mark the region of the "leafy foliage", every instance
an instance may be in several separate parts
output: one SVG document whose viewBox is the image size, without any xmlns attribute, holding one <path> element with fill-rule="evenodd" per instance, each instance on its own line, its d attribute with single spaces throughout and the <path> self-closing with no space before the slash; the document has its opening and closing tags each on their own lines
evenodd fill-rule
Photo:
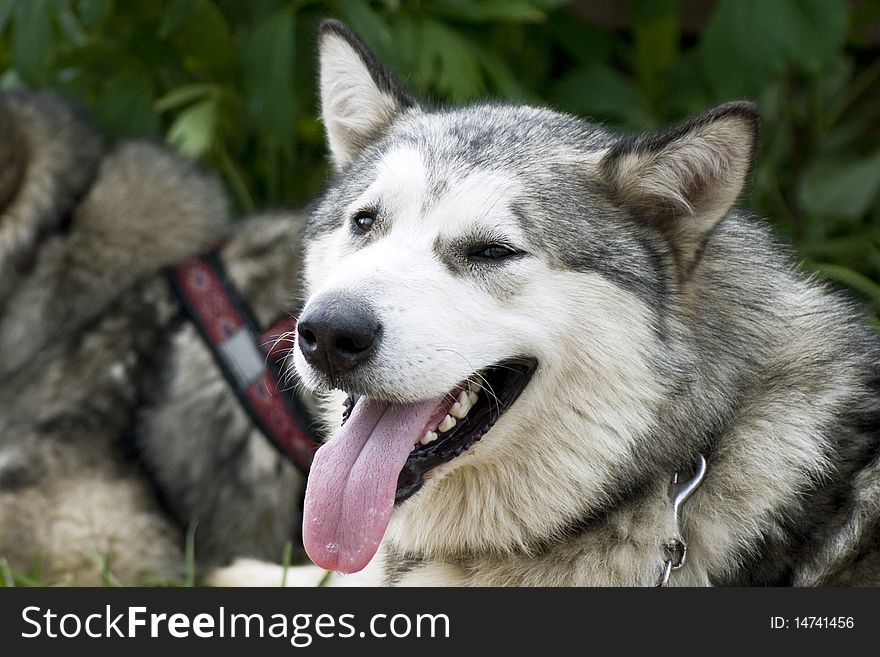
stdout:
<svg viewBox="0 0 880 657">
<path fill-rule="evenodd" d="M 682 0 L 629 0 L 630 30 L 615 32 L 583 21 L 565 0 L 260 0 L 244 3 L 231 0 L 0 0 L 0 86 L 53 87 L 83 103 L 112 134 L 161 138 L 219 170 L 243 212 L 262 206 L 306 202 L 326 177 L 322 131 L 315 114 L 314 50 L 317 21 L 330 14 L 350 23 L 417 94 L 460 103 L 490 95 L 553 106 L 631 129 L 654 128 L 723 100 L 748 96 L 760 102 L 765 123 L 759 161 L 747 204 L 773 220 L 792 239 L 808 267 L 852 288 L 870 302 L 875 324 L 880 305 L 880 56 L 865 36 L 864 26 L 880 20 L 879 0 L 850 3 L 843 0 L 719 0 L 700 35 L 682 33 Z"/>
</svg>

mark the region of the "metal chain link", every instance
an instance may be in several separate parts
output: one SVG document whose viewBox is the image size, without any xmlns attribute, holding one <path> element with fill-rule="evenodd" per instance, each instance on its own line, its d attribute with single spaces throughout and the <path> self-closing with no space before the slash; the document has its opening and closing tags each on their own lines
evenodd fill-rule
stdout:
<svg viewBox="0 0 880 657">
<path fill-rule="evenodd" d="M 696 471 L 693 477 L 678 488 L 672 498 L 673 526 L 674 537 L 663 546 L 668 558 L 664 560 L 657 587 L 667 587 L 672 571 L 680 569 L 685 565 L 687 557 L 687 544 L 681 536 L 680 528 L 681 512 L 682 506 L 702 482 L 706 472 L 706 458 L 699 454 Z M 679 472 L 673 476 L 672 485 L 677 485 L 679 480 Z"/>
</svg>

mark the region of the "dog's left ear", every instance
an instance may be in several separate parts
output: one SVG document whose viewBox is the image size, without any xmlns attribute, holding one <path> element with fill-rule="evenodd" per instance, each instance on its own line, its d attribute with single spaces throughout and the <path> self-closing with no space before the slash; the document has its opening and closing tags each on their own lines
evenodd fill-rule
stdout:
<svg viewBox="0 0 880 657">
<path fill-rule="evenodd" d="M 322 118 L 325 125 L 330 152 L 337 169 L 344 169 L 365 146 L 384 132 L 399 113 L 416 103 L 393 79 L 365 44 L 344 24 L 336 20 L 324 20 L 320 26 L 319 47 L 320 72 L 319 79 Z"/>
<path fill-rule="evenodd" d="M 731 102 L 716 107 L 692 118 L 666 132 L 623 138 L 600 161 L 599 170 L 615 199 L 633 212 L 635 216 L 656 226 L 667 236 L 684 272 L 688 271 L 705 237 L 727 213 L 742 191 L 755 154 L 760 122 L 757 106 L 747 102 Z"/>
</svg>

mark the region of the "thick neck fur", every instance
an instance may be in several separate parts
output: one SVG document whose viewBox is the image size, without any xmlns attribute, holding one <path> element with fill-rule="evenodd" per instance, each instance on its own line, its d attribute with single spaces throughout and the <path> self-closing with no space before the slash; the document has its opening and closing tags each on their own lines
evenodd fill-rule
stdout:
<svg viewBox="0 0 880 657">
<path fill-rule="evenodd" d="M 718 427 L 710 450 L 708 477 L 686 509 L 684 531 L 691 537 L 692 571 L 705 571 L 710 581 L 761 584 L 791 583 L 804 565 L 797 560 L 807 542 L 818 550 L 826 540 L 827 520 L 813 493 L 819 488 L 845 498 L 852 486 L 851 475 L 877 437 L 851 431 L 848 420 L 873 392 L 867 387 L 877 366 L 877 341 L 860 322 L 858 309 L 793 268 L 765 226 L 753 219 L 734 215 L 722 222 L 705 247 L 690 284 L 683 291 L 691 328 L 691 349 L 698 357 L 693 365 L 702 397 L 694 399 L 694 411 L 706 418 L 717 408 Z M 858 446 L 859 458 L 847 453 L 849 442 Z M 757 563 L 763 563 L 761 575 L 753 571 Z"/>
</svg>

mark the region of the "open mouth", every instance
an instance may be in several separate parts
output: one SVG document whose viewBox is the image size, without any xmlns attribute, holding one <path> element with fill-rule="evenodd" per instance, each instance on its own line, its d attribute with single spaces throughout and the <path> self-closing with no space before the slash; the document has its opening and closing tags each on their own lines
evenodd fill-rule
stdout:
<svg viewBox="0 0 880 657">
<path fill-rule="evenodd" d="M 307 486 L 304 511 L 303 538 L 305 549 L 316 564 L 330 570 L 354 572 L 363 568 L 375 553 L 386 529 L 393 507 L 411 496 L 421 488 L 429 471 L 456 458 L 481 438 L 515 402 L 531 380 L 537 366 L 535 358 L 521 357 L 500 362 L 477 373 L 439 398 L 399 405 L 366 396 L 349 396 L 342 426 L 319 450 L 315 457 Z"/>
<path fill-rule="evenodd" d="M 398 504 L 413 495 L 424 483 L 424 476 L 429 470 L 458 456 L 481 438 L 513 404 L 528 384 L 537 366 L 537 361 L 529 357 L 505 361 L 482 371 L 478 377 L 473 377 L 457 389 L 457 395 L 440 422 L 428 429 L 413 449 L 398 478 L 395 500 Z"/>
</svg>

